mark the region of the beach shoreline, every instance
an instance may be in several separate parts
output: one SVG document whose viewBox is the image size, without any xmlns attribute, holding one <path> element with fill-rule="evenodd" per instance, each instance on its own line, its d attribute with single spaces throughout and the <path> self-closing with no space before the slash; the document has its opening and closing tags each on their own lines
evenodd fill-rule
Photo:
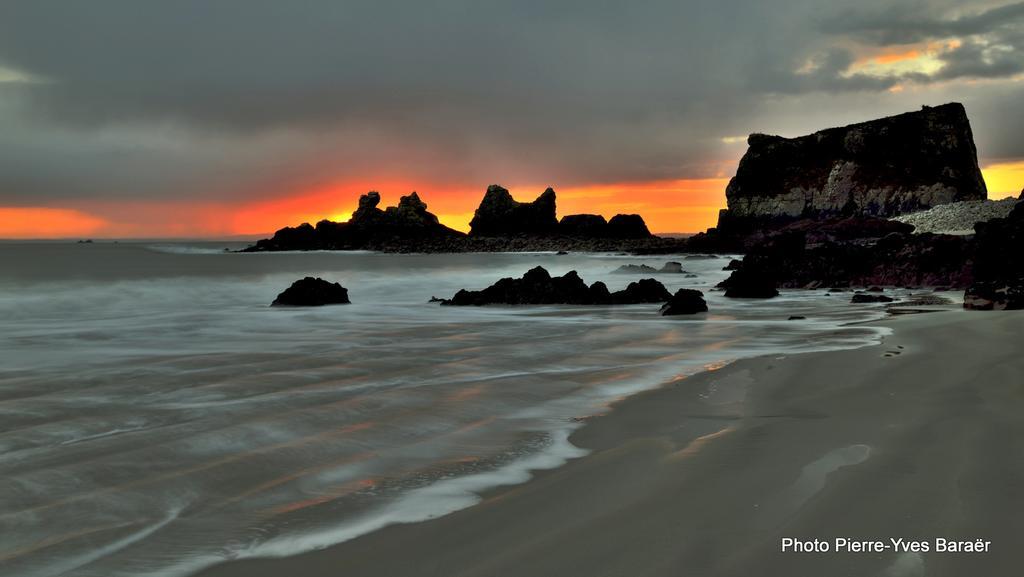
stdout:
<svg viewBox="0 0 1024 577">
<path fill-rule="evenodd" d="M 1024 314 L 948 311 L 881 321 L 895 331 L 882 344 L 842 351 L 745 359 L 627 399 L 574 433 L 570 440 L 591 453 L 554 470 L 538 471 L 528 483 L 489 490 L 477 505 L 431 521 L 389 527 L 325 549 L 283 558 L 245 559 L 223 563 L 197 573 L 205 577 L 280 575 L 677 575 L 683 573 L 710 575 L 788 574 L 917 575 L 1008 574 L 1019 559 L 1010 537 L 1024 531 L 1024 522 L 1014 514 L 1024 502 L 1016 488 L 1024 481 L 1024 467 L 1007 458 L 1024 446 L 1019 378 L 1024 370 L 1013 345 L 1024 331 Z M 785 539 L 983 539 L 993 542 L 987 553 L 782 553 L 780 544 Z"/>
</svg>

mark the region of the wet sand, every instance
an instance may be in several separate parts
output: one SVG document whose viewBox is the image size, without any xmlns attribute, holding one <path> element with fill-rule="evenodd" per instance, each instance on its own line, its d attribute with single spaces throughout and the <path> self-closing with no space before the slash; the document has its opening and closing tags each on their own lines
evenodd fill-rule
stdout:
<svg viewBox="0 0 1024 577">
<path fill-rule="evenodd" d="M 908 576 L 1017 575 L 1024 556 L 1018 541 L 1024 529 L 1024 407 L 1024 313 L 950 312 L 903 316 L 886 322 L 895 332 L 881 345 L 846 351 L 744 360 L 623 401 L 609 415 L 596 418 L 572 436 L 573 443 L 592 452 L 558 469 L 540 472 L 527 484 L 492 490 L 478 505 L 432 521 L 390 527 L 320 551 L 276 559 L 249 559 L 225 563 L 202 572 L 203 577 L 316 576 L 608 576 L 753 575 Z M 796 553 L 780 551 L 784 537 L 804 539 L 923 540 L 932 547 L 928 553 Z M 988 553 L 943 553 L 934 551 L 935 538 L 991 541 Z"/>
</svg>

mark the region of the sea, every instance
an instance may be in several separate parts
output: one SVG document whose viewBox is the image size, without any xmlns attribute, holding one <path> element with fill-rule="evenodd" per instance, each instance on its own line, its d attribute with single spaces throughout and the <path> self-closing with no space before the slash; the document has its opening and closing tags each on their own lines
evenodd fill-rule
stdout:
<svg viewBox="0 0 1024 577">
<path fill-rule="evenodd" d="M 0 575 L 13 577 L 80 576 L 184 576 L 226 559 L 295 554 L 348 540 L 391 524 L 423 521 L 474 505 L 484 490 L 527 481 L 535 471 L 556 467 L 587 452 L 571 442 L 571 432 L 627 396 L 671 383 L 686 387 L 686 377 L 742 358 L 858 347 L 878 342 L 887 331 L 870 323 L 886 315 L 882 305 L 850 305 L 850 294 L 796 289 L 771 300 L 729 300 L 713 287 L 727 276 L 728 257 L 529 253 L 389 254 L 363 252 L 235 253 L 243 244 L 152 241 L 96 242 L 0 242 Z M 658 305 L 444 307 L 428 300 L 452 296 L 460 288 L 479 289 L 539 265 L 558 275 L 575 269 L 587 283 L 601 280 L 613 291 L 643 277 L 657 278 L 672 291 L 684 287 L 704 290 L 711 312 L 695 316 L 661 317 Z M 347 288 L 353 304 L 310 308 L 269 307 L 276 294 L 306 275 L 337 281 Z M 630 275 L 613 272 L 626 263 L 662 267 L 667 260 L 681 262 L 687 274 Z"/>
</svg>

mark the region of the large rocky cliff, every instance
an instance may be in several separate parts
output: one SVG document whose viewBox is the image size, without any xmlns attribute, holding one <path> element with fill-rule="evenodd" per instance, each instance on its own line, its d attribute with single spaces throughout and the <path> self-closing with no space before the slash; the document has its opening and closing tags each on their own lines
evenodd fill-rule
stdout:
<svg viewBox="0 0 1024 577">
<path fill-rule="evenodd" d="M 749 147 L 726 191 L 728 209 L 720 215 L 719 228 L 741 228 L 770 220 L 783 221 L 804 217 L 823 217 L 840 215 L 893 216 L 956 201 L 987 198 L 986 187 L 977 163 L 977 154 L 965 108 L 957 102 L 872 121 L 822 131 L 793 139 L 753 133 L 748 139 Z"/>
</svg>

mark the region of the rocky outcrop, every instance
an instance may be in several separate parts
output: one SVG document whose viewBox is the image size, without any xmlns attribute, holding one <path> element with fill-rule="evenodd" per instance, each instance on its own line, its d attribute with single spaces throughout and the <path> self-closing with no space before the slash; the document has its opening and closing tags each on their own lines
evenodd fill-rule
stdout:
<svg viewBox="0 0 1024 577">
<path fill-rule="evenodd" d="M 965 309 L 980 310 L 1017 310 L 1024 309 L 1024 284 L 1013 281 L 995 282 L 977 281 L 970 285 L 965 292 L 963 305 Z"/>
<path fill-rule="evenodd" d="M 608 222 L 603 216 L 592 214 L 575 214 L 565 216 L 559 221 L 558 230 L 559 234 L 570 237 L 597 238 L 608 237 Z"/>
<path fill-rule="evenodd" d="M 679 289 L 661 309 L 660 314 L 664 316 L 685 315 L 690 315 L 705 312 L 709 309 L 701 291 L 692 289 Z"/>
<path fill-rule="evenodd" d="M 785 288 L 845 287 L 854 286 L 941 286 L 961 288 L 967 286 L 973 277 L 972 266 L 974 247 L 971 239 L 959 236 L 924 234 L 892 233 L 876 241 L 810 242 L 806 232 L 792 231 L 771 238 L 745 255 L 740 266 L 722 285 L 746 284 L 749 275 L 756 279 L 765 279 Z"/>
<path fill-rule="evenodd" d="M 681 263 L 674 261 L 668 261 L 660 269 L 644 264 L 629 264 L 623 265 L 613 271 L 614 274 L 682 274 L 686 273 Z"/>
<path fill-rule="evenodd" d="M 772 298 L 778 296 L 776 275 L 767 270 L 758 269 L 754 267 L 744 267 L 733 272 L 726 280 L 721 282 L 718 286 L 725 289 L 725 296 L 729 298 L 750 298 L 755 299 Z"/>
<path fill-rule="evenodd" d="M 646 239 L 652 236 L 639 214 L 617 215 L 606 221 L 603 216 L 594 214 L 578 214 L 566 215 L 559 222 L 556 218 L 556 192 L 548 187 L 535 201 L 525 203 L 514 200 L 508 190 L 498 185 L 491 185 L 487 190 L 470 224 L 472 237 L 514 237 L 518 236 L 549 237 L 561 236 L 576 239 Z"/>
<path fill-rule="evenodd" d="M 957 102 L 881 119 L 823 131 L 797 138 L 752 134 L 748 140 L 748 148 L 726 190 L 728 208 L 720 215 L 718 230 L 748 232 L 756 228 L 801 218 L 816 218 L 839 215 L 894 216 L 956 201 L 986 198 L 986 187 L 979 168 L 972 132 L 964 107 Z"/>
<path fill-rule="evenodd" d="M 526 272 L 522 278 L 504 278 L 481 291 L 460 290 L 451 299 L 443 300 L 440 304 L 455 306 L 479 306 L 495 304 L 526 305 L 553 304 L 595 305 L 651 303 L 664 302 L 671 296 L 662 284 L 652 279 L 646 279 L 630 284 L 626 289 L 612 293 L 603 282 L 596 282 L 589 286 L 573 270 L 560 277 L 553 277 L 543 268 L 538 266 Z"/>
<path fill-rule="evenodd" d="M 893 298 L 883 295 L 878 294 L 856 293 L 851 299 L 851 303 L 859 304 L 868 303 L 889 303 L 894 301 Z"/>
<path fill-rule="evenodd" d="M 616 304 L 664 303 L 672 297 L 671 293 L 666 289 L 662 283 L 654 279 L 641 279 L 641 280 L 630 283 L 625 289 L 611 293 L 610 303 Z"/>
<path fill-rule="evenodd" d="M 606 221 L 603 216 L 591 214 L 576 214 L 564 216 L 559 223 L 558 234 L 569 237 L 578 238 L 636 239 L 644 239 L 652 236 L 641 216 L 634 214 L 619 214 Z"/>
<path fill-rule="evenodd" d="M 329 282 L 320 278 L 306 277 L 296 281 L 288 288 L 279 294 L 270 306 L 320 306 L 334 304 L 350 304 L 347 289 L 336 282 Z"/>
<path fill-rule="evenodd" d="M 381 199 L 378 192 L 370 192 L 360 197 L 358 206 L 349 221 L 341 223 L 327 220 L 321 221 L 314 227 L 307 223 L 294 227 L 288 227 L 278 230 L 272 238 L 262 240 L 245 250 L 250 252 L 292 250 L 357 250 L 361 249 L 378 250 L 399 243 L 414 244 L 428 242 L 447 242 L 464 237 L 464 234 L 440 224 L 437 217 L 427 210 L 427 206 L 415 192 L 400 198 L 398 205 L 382 210 L 377 207 Z"/>
<path fill-rule="evenodd" d="M 558 223 L 556 216 L 556 196 L 553 189 L 547 188 L 534 202 L 524 203 L 515 201 L 508 190 L 498 185 L 490 185 L 486 192 L 470 223 L 472 236 L 497 237 L 515 235 L 549 235 L 557 233 Z"/>
<path fill-rule="evenodd" d="M 641 216 L 637 214 L 617 214 L 608 221 L 607 236 L 613 238 L 620 238 L 624 239 L 635 238 L 644 238 L 652 236 Z"/>
<path fill-rule="evenodd" d="M 969 309 L 990 310 L 1019 309 L 1024 308 L 1024 237 L 1024 204 L 1017 204 L 1006 217 L 977 223 L 975 227 L 975 255 L 972 282 L 965 292 L 964 307 Z"/>
</svg>

